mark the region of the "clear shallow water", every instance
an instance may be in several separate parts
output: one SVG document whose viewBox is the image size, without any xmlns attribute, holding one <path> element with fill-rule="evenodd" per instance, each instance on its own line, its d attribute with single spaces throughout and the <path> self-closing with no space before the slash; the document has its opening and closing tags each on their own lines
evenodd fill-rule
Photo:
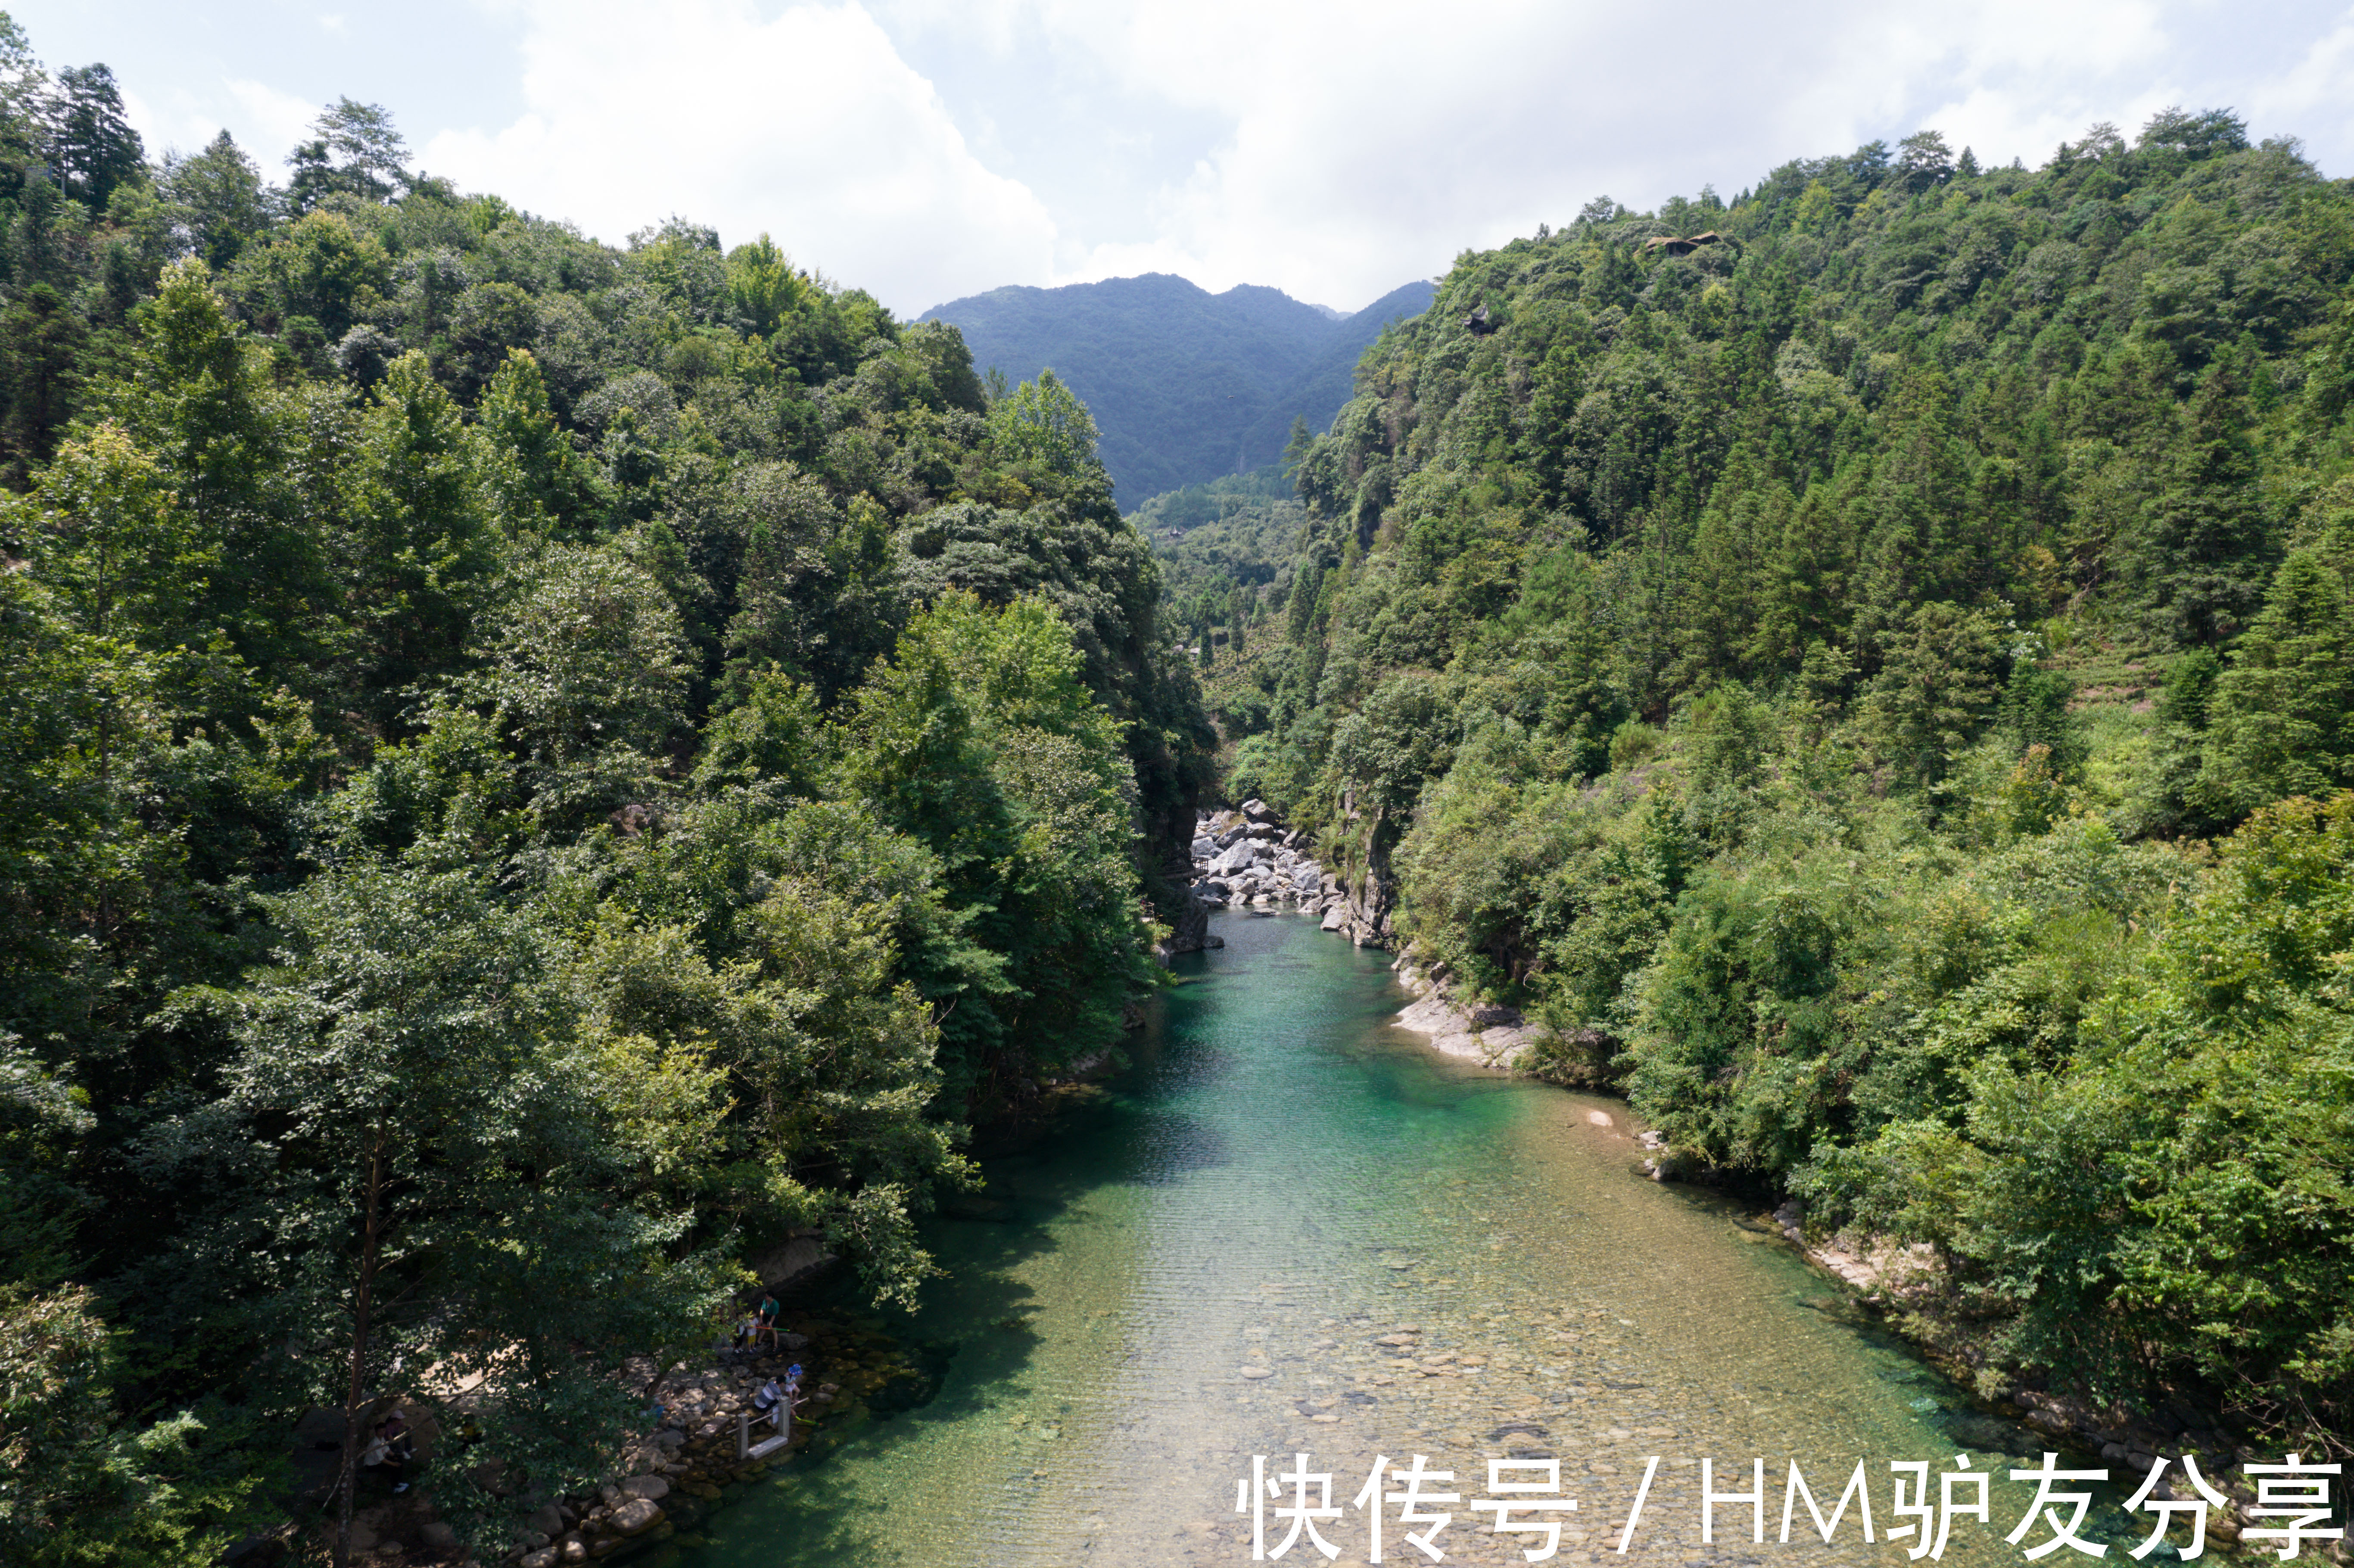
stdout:
<svg viewBox="0 0 2354 1568">
<path fill-rule="evenodd" d="M 946 1269 L 917 1315 L 882 1318 L 885 1332 L 956 1346 L 933 1403 L 865 1428 L 825 1459 L 804 1456 L 701 1527 L 707 1543 L 662 1552 L 677 1568 L 1246 1563 L 1251 1522 L 1232 1510 L 1253 1455 L 1310 1454 L 1345 1508 L 1378 1454 L 1455 1471 L 1465 1498 L 1486 1495 L 1486 1459 L 1521 1452 L 1559 1457 L 1564 1493 L 1580 1499 L 1557 1562 L 1902 1563 L 1904 1542 L 1863 1546 L 1852 1515 L 1825 1548 L 1799 1509 L 1790 1544 L 1776 1543 L 1787 1467 L 1795 1457 L 1827 1511 L 1861 1457 L 1883 1531 L 1892 1458 L 1953 1468 L 1956 1446 L 1934 1423 L 1953 1392 L 1903 1355 L 1836 1319 L 1830 1285 L 1711 1196 L 1641 1181 L 1619 1104 L 1500 1077 L 1441 1058 L 1387 1022 L 1404 1001 L 1379 952 L 1355 950 L 1300 917 L 1224 916 L 1225 948 L 1190 959 L 1110 1094 L 1023 1155 L 989 1161 L 985 1217 L 938 1222 L 930 1244 Z M 1715 1544 L 1699 1540 L 1700 1458 L 1714 1459 L 1719 1491 L 1745 1490 L 1753 1457 L 1767 1462 L 1766 1544 L 1752 1544 L 1746 1506 L 1719 1510 Z M 1449 1563 L 1516 1563 L 1533 1539 L 1496 1536 L 1461 1506 L 1437 1542 Z M 2020 1561 L 1978 1525 L 1963 1525 L 1946 1562 Z M 1396 1365 L 1378 1338 L 1416 1327 L 1415 1359 L 1480 1358 L 1427 1373 Z M 1612 1551 L 1650 1455 L 1662 1462 L 1628 1553 Z M 1323 1526 L 1344 1564 L 1366 1561 L 1363 1514 Z M 1996 1532 L 2020 1515 L 2023 1489 L 1997 1482 Z M 1392 1509 L 1385 1561 L 1426 1562 L 1405 1543 Z M 2006 1456 L 1976 1454 L 1975 1468 L 2008 1468 Z M 1283 1561 L 1321 1564 L 1303 1541 Z"/>
</svg>

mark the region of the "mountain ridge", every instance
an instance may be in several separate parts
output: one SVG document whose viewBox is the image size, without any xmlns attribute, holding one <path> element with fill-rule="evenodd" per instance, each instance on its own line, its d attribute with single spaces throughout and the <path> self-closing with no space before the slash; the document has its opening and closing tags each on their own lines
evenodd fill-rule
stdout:
<svg viewBox="0 0 2354 1568">
<path fill-rule="evenodd" d="M 977 367 L 1021 382 L 1050 367 L 1085 400 L 1097 423 L 1102 456 L 1124 510 L 1154 494 L 1277 461 L 1295 416 L 1321 431 L 1351 393 L 1350 375 L 1360 354 L 1393 319 L 1419 314 L 1436 291 L 1426 280 L 1405 283 L 1354 314 L 1341 315 L 1265 285 L 1239 284 L 1215 294 L 1173 273 L 1150 273 L 1057 288 L 1010 285 L 935 306 L 918 319 L 951 322 L 961 330 Z"/>
</svg>

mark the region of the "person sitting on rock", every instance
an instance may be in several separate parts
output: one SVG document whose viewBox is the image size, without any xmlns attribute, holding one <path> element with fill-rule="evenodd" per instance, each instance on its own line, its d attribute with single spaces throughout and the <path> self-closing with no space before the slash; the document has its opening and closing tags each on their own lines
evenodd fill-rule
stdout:
<svg viewBox="0 0 2354 1568">
<path fill-rule="evenodd" d="M 772 1377 L 755 1393 L 752 1403 L 757 1412 L 779 1429 L 782 1429 L 786 1413 L 789 1409 L 788 1397 L 780 1388 L 778 1380 Z"/>
<path fill-rule="evenodd" d="M 405 1492 L 410 1485 L 404 1476 L 405 1467 L 413 1455 L 404 1412 L 396 1408 L 376 1428 L 362 1457 L 362 1467 L 379 1470 L 394 1480 L 393 1491 L 398 1493 Z"/>
</svg>

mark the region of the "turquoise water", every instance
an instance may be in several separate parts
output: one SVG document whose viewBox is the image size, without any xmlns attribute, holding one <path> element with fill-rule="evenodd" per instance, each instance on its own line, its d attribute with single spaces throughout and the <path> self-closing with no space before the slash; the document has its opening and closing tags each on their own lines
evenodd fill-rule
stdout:
<svg viewBox="0 0 2354 1568">
<path fill-rule="evenodd" d="M 1956 1448 L 1935 1423 L 1959 1401 L 1933 1373 L 1845 1321 L 1829 1284 L 1723 1200 L 1641 1180 L 1621 1104 L 1502 1077 L 1443 1058 L 1387 1022 L 1403 1001 L 1382 953 L 1355 950 L 1299 917 L 1227 914 L 1217 926 L 1226 948 L 1186 959 L 1120 1077 L 1023 1154 L 987 1162 L 987 1202 L 930 1231 L 942 1266 L 919 1314 L 875 1319 L 885 1333 L 932 1346 L 948 1369 L 931 1403 L 858 1429 L 827 1457 L 803 1456 L 702 1526 L 706 1543 L 663 1551 L 677 1567 L 1247 1563 L 1252 1527 L 1235 1502 L 1254 1455 L 1310 1454 L 1345 1516 L 1322 1527 L 1345 1564 L 1367 1561 L 1363 1515 L 1349 1508 L 1376 1454 L 1455 1471 L 1466 1498 L 1485 1495 L 1489 1458 L 1553 1456 L 1576 1499 L 1558 1563 L 1903 1562 L 1903 1545 L 1863 1546 L 1850 1517 L 1826 1548 L 1799 1512 L 1790 1545 L 1776 1544 L 1787 1467 L 1795 1457 L 1827 1510 L 1861 1457 L 1884 1528 L 1889 1458 L 1925 1459 L 1952 1470 Z M 1718 1491 L 1744 1489 L 1755 1457 L 1767 1462 L 1766 1544 L 1753 1544 L 1747 1507 L 1720 1510 L 1714 1544 L 1699 1539 L 1699 1459 L 1714 1459 Z M 1515 1563 L 1536 1538 L 1499 1537 L 1461 1511 L 1436 1541 L 1448 1562 Z M 1627 1555 L 1614 1552 L 1649 1456 L 1661 1463 Z M 2019 1560 L 1962 1534 L 1946 1560 Z M 1404 1542 L 1392 1510 L 1386 1562 L 1428 1561 Z M 1999 1531 L 2020 1512 L 2002 1482 L 1994 1507 Z M 1284 1561 L 1323 1563 L 1302 1542 Z"/>
</svg>

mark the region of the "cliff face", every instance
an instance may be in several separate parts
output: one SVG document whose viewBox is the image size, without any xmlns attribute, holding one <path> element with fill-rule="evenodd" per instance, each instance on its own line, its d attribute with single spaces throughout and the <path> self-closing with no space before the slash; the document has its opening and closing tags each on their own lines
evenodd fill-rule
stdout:
<svg viewBox="0 0 2354 1568">
<path fill-rule="evenodd" d="M 1357 946 L 1390 947 L 1396 934 L 1393 917 L 1397 894 L 1396 882 L 1390 866 L 1390 853 L 1399 835 L 1397 825 L 1383 809 L 1362 814 L 1344 807 L 1345 835 L 1339 859 L 1344 868 L 1340 906 L 1327 913 L 1326 927 L 1344 933 Z"/>
</svg>

